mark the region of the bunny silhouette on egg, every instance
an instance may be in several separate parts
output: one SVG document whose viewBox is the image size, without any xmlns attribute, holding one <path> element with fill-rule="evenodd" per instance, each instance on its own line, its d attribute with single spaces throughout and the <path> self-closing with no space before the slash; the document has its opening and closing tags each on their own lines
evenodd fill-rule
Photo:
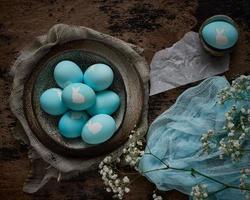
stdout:
<svg viewBox="0 0 250 200">
<path fill-rule="evenodd" d="M 62 98 L 63 102 L 68 108 L 78 111 L 87 109 L 92 106 L 95 102 L 96 101 L 96 97 L 95 93 L 92 88 L 91 88 L 85 84 L 81 83 L 73 83 L 64 88 L 63 92 L 62 93 Z"/>
<path fill-rule="evenodd" d="M 102 127 L 102 123 L 101 125 L 99 122 L 95 122 L 93 123 L 90 119 L 89 121 L 86 126 L 87 126 L 90 132 L 94 134 L 95 134 L 101 131 Z"/>
<path fill-rule="evenodd" d="M 216 28 L 216 43 L 220 45 L 226 45 L 228 43 L 228 39 L 226 35 L 224 35 L 225 31 L 225 29 L 221 28 L 223 29 Z"/>
<path fill-rule="evenodd" d="M 214 17 L 214 19 L 210 19 L 204 22 L 200 30 L 200 37 L 202 44 L 209 53 L 216 56 L 223 55 L 226 53 L 231 52 L 231 51 L 236 44 L 238 40 L 239 34 L 236 25 L 227 17 L 225 18 L 221 16 L 218 16 L 218 18 Z"/>
<path fill-rule="evenodd" d="M 85 99 L 85 98 L 80 92 L 80 87 L 75 87 L 77 88 L 73 87 L 72 88 L 72 101 L 75 103 L 84 103 Z"/>
<path fill-rule="evenodd" d="M 89 119 L 89 120 L 84 126 L 81 134 L 83 141 L 84 141 L 89 144 L 99 144 L 106 141 L 110 138 L 112 137 L 116 130 L 116 124 L 114 119 L 110 116 L 106 114 L 98 114 Z"/>
</svg>

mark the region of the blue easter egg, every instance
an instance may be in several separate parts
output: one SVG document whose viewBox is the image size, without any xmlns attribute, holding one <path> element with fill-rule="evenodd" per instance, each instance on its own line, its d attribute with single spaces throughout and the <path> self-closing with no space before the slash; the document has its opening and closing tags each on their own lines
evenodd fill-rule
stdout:
<svg viewBox="0 0 250 200">
<path fill-rule="evenodd" d="M 54 70 L 54 78 L 56 82 L 60 87 L 64 88 L 67 86 L 72 83 L 78 83 L 83 82 L 83 73 L 79 66 L 73 62 L 68 60 L 64 60 L 64 61 L 59 62 L 56 66 Z"/>
<path fill-rule="evenodd" d="M 67 111 L 69 109 L 63 104 L 62 99 L 62 90 L 58 88 L 51 88 L 42 93 L 42 94 L 40 97 L 40 104 L 42 109 L 47 113 L 51 115 L 60 115 Z"/>
<path fill-rule="evenodd" d="M 102 114 L 106 114 L 110 115 L 115 112 L 118 108 L 120 104 L 120 98 L 115 92 L 108 90 L 104 90 L 106 91 L 97 92 L 96 95 L 96 101 L 94 105 L 90 107 L 87 111 L 90 115 Z"/>
<path fill-rule="evenodd" d="M 87 68 L 87 69 L 84 74 L 84 83 L 90 86 L 93 90 L 98 91 L 99 91 L 103 90 L 107 88 L 112 84 L 114 76 L 112 69 L 107 65 L 105 64 L 94 64 Z"/>
<path fill-rule="evenodd" d="M 114 133 L 115 133 L 116 129 L 116 125 L 115 121 L 111 116 L 104 114 L 98 114 L 100 115 L 96 115 L 89 120 L 84 126 L 81 134 L 82 138 L 86 143 L 91 144 L 99 144 L 104 142 L 111 138 Z"/>
<path fill-rule="evenodd" d="M 233 47 L 236 43 L 238 39 L 238 32 L 236 28 L 232 24 L 225 21 L 215 21 L 210 23 L 209 23 L 203 27 L 202 32 L 202 37 L 207 44 L 217 49 L 221 49 L 222 50 L 227 49 Z"/>
<path fill-rule="evenodd" d="M 77 110 L 77 111 L 86 109 L 90 107 L 94 104 L 96 100 L 96 96 L 94 91 L 90 87 L 85 84 L 81 83 L 73 83 L 64 88 L 64 89 L 62 93 L 62 99 L 64 104 L 69 108 L 73 110 Z"/>
<path fill-rule="evenodd" d="M 89 118 L 85 111 L 69 111 L 66 113 L 60 118 L 58 126 L 59 129 L 59 133 L 63 136 L 67 138 L 76 138 L 81 136 L 81 132 L 83 127 L 88 120 Z"/>
</svg>

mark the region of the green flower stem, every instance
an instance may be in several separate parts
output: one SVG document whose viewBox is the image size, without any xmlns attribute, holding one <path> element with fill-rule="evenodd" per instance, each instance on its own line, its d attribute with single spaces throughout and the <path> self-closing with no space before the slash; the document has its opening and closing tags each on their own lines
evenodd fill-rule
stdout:
<svg viewBox="0 0 250 200">
<path fill-rule="evenodd" d="M 165 170 L 170 168 L 166 167 L 163 167 L 165 168 L 158 168 L 150 170 L 144 171 L 143 174 L 156 171 Z"/>
<path fill-rule="evenodd" d="M 197 174 L 204 177 L 209 179 L 220 184 L 226 186 L 224 187 L 228 187 L 230 186 L 220 181 L 206 175 L 192 168 L 193 169 L 191 169 L 194 174 Z"/>
<path fill-rule="evenodd" d="M 191 174 L 197 174 L 206 178 L 210 180 L 218 183 L 224 186 L 225 189 L 230 188 L 234 189 L 245 190 L 250 191 L 250 188 L 242 188 L 235 186 L 224 183 L 218 180 L 204 174 L 198 171 L 193 168 L 189 169 L 182 168 L 178 168 L 172 167 L 167 164 L 161 159 L 159 158 L 150 151 L 149 147 L 148 146 L 149 153 L 144 153 L 144 155 L 150 155 L 157 159 L 158 160 L 164 165 L 167 167 L 155 169 L 149 170 L 142 172 L 144 175 L 144 173 L 148 173 L 153 171 L 170 169 L 180 171 L 191 172 Z M 217 190 L 216 193 L 221 191 Z"/>
<path fill-rule="evenodd" d="M 225 190 L 226 189 L 228 189 L 228 187 L 224 187 L 216 191 L 209 194 L 207 198 L 210 196 L 211 196 Z"/>
</svg>

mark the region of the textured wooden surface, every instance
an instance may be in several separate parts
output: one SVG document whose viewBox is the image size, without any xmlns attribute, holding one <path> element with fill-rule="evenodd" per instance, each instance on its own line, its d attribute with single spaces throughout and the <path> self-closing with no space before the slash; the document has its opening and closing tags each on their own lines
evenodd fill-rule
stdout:
<svg viewBox="0 0 250 200">
<path fill-rule="evenodd" d="M 249 74 L 250 70 L 250 4 L 248 0 L 231 1 L 227 0 L 202 0 L 198 1 L 194 0 L 93 0 L 26 0 L 22 1 L 16 0 L 0 0 L 0 103 L 0 199 L 12 200 L 47 199 L 111 199 L 110 195 L 105 192 L 100 178 L 95 171 L 58 184 L 54 179 L 41 190 L 35 194 L 29 195 L 22 192 L 22 185 L 27 175 L 30 166 L 27 156 L 28 147 L 17 142 L 11 134 L 13 128 L 16 124 L 16 120 L 9 110 L 8 99 L 10 92 L 12 79 L 8 74 L 11 65 L 17 56 L 19 51 L 33 38 L 46 32 L 54 23 L 64 23 L 87 26 L 102 32 L 107 33 L 139 46 L 145 49 L 144 55 L 149 63 L 155 51 L 170 46 L 177 41 L 187 32 L 193 29 L 197 31 L 202 21 L 214 14 L 227 14 L 234 18 L 239 25 L 240 33 L 240 41 L 238 47 L 231 56 L 230 69 L 225 75 L 231 79 L 240 74 Z M 149 120 L 151 121 L 163 111 L 173 104 L 177 96 L 183 91 L 194 84 L 191 84 L 151 97 L 150 101 Z M 138 200 L 151 199 L 153 185 L 143 178 L 132 184 L 132 191 L 125 199 Z M 174 190 L 163 195 L 165 199 L 180 200 L 188 198 Z"/>
</svg>

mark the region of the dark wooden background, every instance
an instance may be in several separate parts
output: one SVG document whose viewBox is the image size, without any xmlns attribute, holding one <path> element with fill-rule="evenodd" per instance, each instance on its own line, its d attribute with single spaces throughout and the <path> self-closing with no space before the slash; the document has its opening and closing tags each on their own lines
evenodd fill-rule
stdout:
<svg viewBox="0 0 250 200">
<path fill-rule="evenodd" d="M 11 113 L 8 104 L 8 99 L 10 92 L 12 79 L 8 74 L 10 67 L 18 55 L 19 51 L 35 37 L 45 33 L 53 25 L 57 23 L 63 23 L 86 26 L 117 37 L 146 49 L 144 54 L 149 64 L 154 53 L 163 48 L 168 47 L 177 41 L 187 32 L 191 30 L 197 31 L 203 20 L 215 14 L 226 14 L 235 19 L 239 26 L 240 36 L 238 47 L 231 56 L 230 69 L 225 75 L 230 79 L 242 74 L 249 74 L 250 70 L 250 4 L 248 0 L 130 0 L 9 0 L 0 0 L 0 196 L 1 200 L 58 199 L 111 199 L 111 196 L 103 188 L 102 182 L 97 172 L 88 173 L 68 181 L 64 181 L 58 184 L 54 179 L 36 194 L 29 195 L 22 192 L 22 186 L 30 166 L 27 156 L 28 147 L 15 140 L 11 133 L 16 124 L 16 120 Z M 190 84 L 149 98 L 150 102 L 149 118 L 150 122 L 158 115 L 174 103 L 177 96 L 187 88 L 195 84 Z M 132 184 L 132 191 L 125 199 L 143 200 L 151 199 L 153 185 L 143 178 Z M 163 195 L 165 199 L 180 200 L 188 198 L 174 190 Z"/>
</svg>

